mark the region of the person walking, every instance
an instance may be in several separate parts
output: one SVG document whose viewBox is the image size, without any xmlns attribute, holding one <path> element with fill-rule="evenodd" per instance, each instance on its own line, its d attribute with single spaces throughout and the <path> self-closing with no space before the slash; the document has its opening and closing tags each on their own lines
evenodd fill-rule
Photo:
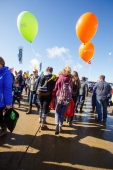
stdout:
<svg viewBox="0 0 113 170">
<path fill-rule="evenodd" d="M 98 116 L 98 118 L 94 120 L 96 120 L 96 121 L 101 123 L 103 119 L 103 122 L 106 122 L 107 120 L 107 98 L 110 94 L 112 89 L 111 90 L 111 86 L 105 81 L 105 76 L 103 75 L 102 74 L 99 78 L 99 82 L 96 83 L 93 89 L 96 90 L 96 109 Z M 103 108 L 103 112 L 102 110 L 101 108 Z"/>
<path fill-rule="evenodd" d="M 87 97 L 88 95 L 88 87 L 85 77 L 82 77 L 81 82 L 81 88 L 79 90 L 79 94 L 77 102 L 75 109 L 76 112 L 78 112 L 77 108 L 80 103 L 80 113 L 84 112 L 83 111 L 83 107 L 86 95 Z"/>
<path fill-rule="evenodd" d="M 40 105 L 39 114 L 39 123 L 41 123 L 41 129 L 44 130 L 46 128 L 45 123 L 46 117 L 48 112 L 50 101 L 51 103 L 53 88 L 54 90 L 54 80 L 52 80 L 52 74 L 53 68 L 51 67 L 47 67 L 45 72 L 43 73 L 45 74 L 41 74 L 37 82 L 36 89 L 37 87 L 37 93 Z"/>
<path fill-rule="evenodd" d="M 10 109 L 12 106 L 12 88 L 13 80 L 10 70 L 9 71 L 8 67 L 5 66 L 5 62 L 3 58 L 1 56 L 0 58 L 0 124 L 1 128 L 0 133 L 0 137 L 6 134 L 7 132 L 7 126 L 5 124 L 3 117 L 3 111 L 6 107 L 6 109 Z"/>
<path fill-rule="evenodd" d="M 74 71 L 72 73 L 72 77 L 73 87 L 72 98 L 74 102 L 74 108 L 76 113 L 76 106 L 75 108 L 76 104 L 79 94 L 79 90 L 81 87 L 80 78 L 79 80 L 78 72 Z M 71 116 L 70 120 L 69 121 L 69 125 L 72 125 L 73 117 L 75 116 Z"/>
<path fill-rule="evenodd" d="M 55 85 L 55 86 L 54 90 L 53 90 L 56 95 L 57 100 L 56 103 L 57 103 L 56 105 L 55 118 L 55 122 L 56 126 L 55 133 L 56 135 L 60 133 L 58 132 L 62 132 L 62 127 L 64 119 L 64 114 L 68 106 L 69 105 L 72 98 L 72 94 L 73 86 L 72 82 L 71 69 L 69 66 L 66 66 L 62 69 L 64 70 L 60 72 L 59 77 Z"/>
<path fill-rule="evenodd" d="M 29 95 L 29 107 L 27 112 L 25 113 L 27 114 L 31 114 L 32 112 L 32 104 L 35 104 L 37 108 L 37 111 L 39 111 L 39 106 L 36 102 L 37 95 L 36 94 L 36 85 L 38 78 L 38 70 L 33 70 L 33 74 L 30 78 L 29 85 L 30 94 Z"/>
<path fill-rule="evenodd" d="M 20 107 L 20 101 L 21 91 L 21 87 L 19 86 L 19 82 L 17 81 L 15 81 L 13 88 L 13 104 L 12 104 L 14 108 L 14 104 L 16 100 L 18 103 L 18 107 Z"/>
</svg>

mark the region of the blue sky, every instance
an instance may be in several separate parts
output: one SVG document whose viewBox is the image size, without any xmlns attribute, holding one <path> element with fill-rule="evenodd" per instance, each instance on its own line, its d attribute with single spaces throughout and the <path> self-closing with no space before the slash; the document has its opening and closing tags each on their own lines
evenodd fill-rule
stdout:
<svg viewBox="0 0 113 170">
<path fill-rule="evenodd" d="M 0 0 L 0 54 L 5 60 L 8 67 L 13 67 L 18 71 L 22 68 L 24 71 L 29 70 L 31 74 L 33 67 L 34 63 L 38 65 L 41 61 L 43 64 L 43 71 L 48 66 L 52 66 L 54 69 L 54 73 L 58 73 L 62 70 L 65 65 L 71 66 L 72 70 L 78 71 L 80 79 L 83 76 L 89 77 L 89 80 L 97 81 L 99 76 L 102 74 L 106 76 L 106 81 L 113 82 L 112 69 L 113 71 L 113 0 L 18 0 Z M 98 19 L 98 29 L 96 34 L 91 41 L 95 47 L 95 54 L 92 59 L 92 64 L 90 70 L 90 66 L 79 58 L 78 50 L 81 43 L 77 37 L 75 32 L 75 28 L 77 21 L 82 14 L 87 12 L 91 12 L 95 14 Z M 26 40 L 22 37 L 18 30 L 17 25 L 17 16 L 23 11 L 28 11 L 34 14 L 37 19 L 39 26 L 38 34 L 32 43 L 32 45 Z M 19 46 L 23 46 L 23 65 L 19 64 L 17 56 Z M 35 55 L 33 52 L 34 49 Z"/>
</svg>

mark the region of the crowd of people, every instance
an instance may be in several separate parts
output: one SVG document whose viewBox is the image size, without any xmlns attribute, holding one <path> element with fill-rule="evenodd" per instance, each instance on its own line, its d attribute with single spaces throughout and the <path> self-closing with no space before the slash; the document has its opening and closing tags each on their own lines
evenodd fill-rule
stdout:
<svg viewBox="0 0 113 170">
<path fill-rule="evenodd" d="M 22 70 L 19 71 L 16 77 L 12 74 L 10 69 L 7 66 L 6 68 L 4 59 L 0 56 L 0 127 L 1 125 L 0 137 L 7 133 L 7 127 L 5 124 L 4 119 L 3 112 L 5 108 L 10 109 L 14 106 L 15 101 L 19 102 L 18 103 L 18 107 L 21 107 L 21 95 L 24 88 L 27 96 L 28 94 L 28 99 L 29 105 L 28 110 L 25 114 L 32 114 L 32 105 L 35 104 L 37 109 L 37 114 L 39 114 L 39 122 L 42 130 L 46 129 L 46 118 L 49 111 L 51 107 L 49 107 L 53 97 L 56 99 L 55 116 L 55 126 L 56 124 L 55 133 L 56 135 L 62 132 L 63 123 L 66 118 L 64 114 L 67 108 L 72 100 L 74 101 L 73 113 L 70 117 L 69 122 L 70 127 L 73 124 L 74 112 L 78 113 L 78 107 L 80 104 L 80 113 L 84 112 L 83 111 L 83 107 L 85 99 L 88 95 L 88 86 L 85 77 L 82 77 L 80 81 L 79 76 L 76 71 L 71 72 L 71 68 L 69 66 L 65 66 L 59 74 L 57 78 L 54 81 L 53 74 L 53 67 L 47 67 L 44 73 L 38 76 L 38 70 L 34 69 L 32 74 L 28 77 L 22 74 Z M 107 107 L 108 99 L 111 93 L 111 88 L 109 84 L 105 80 L 105 76 L 101 75 L 98 82 L 93 86 L 92 91 L 93 91 L 92 96 L 92 112 L 96 111 L 98 116 L 96 120 L 99 123 L 107 121 Z"/>
</svg>

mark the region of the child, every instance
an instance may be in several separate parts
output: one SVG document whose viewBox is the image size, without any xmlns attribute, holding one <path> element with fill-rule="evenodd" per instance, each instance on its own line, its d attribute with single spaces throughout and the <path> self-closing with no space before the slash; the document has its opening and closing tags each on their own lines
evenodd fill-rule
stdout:
<svg viewBox="0 0 113 170">
<path fill-rule="evenodd" d="M 15 102 L 16 99 L 19 105 L 18 107 L 20 107 L 20 101 L 21 91 L 21 87 L 19 86 L 19 82 L 17 81 L 15 81 L 13 88 L 13 106 Z"/>
</svg>

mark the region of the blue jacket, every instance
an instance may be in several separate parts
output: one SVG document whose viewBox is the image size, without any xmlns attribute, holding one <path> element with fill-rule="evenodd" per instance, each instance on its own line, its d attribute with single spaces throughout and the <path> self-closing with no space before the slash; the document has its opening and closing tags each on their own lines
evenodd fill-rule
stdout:
<svg viewBox="0 0 113 170">
<path fill-rule="evenodd" d="M 12 105 L 12 86 L 13 80 L 10 70 L 9 71 L 7 66 L 6 68 L 5 66 L 1 68 L 0 69 L 0 108 L 5 107 L 7 105 Z"/>
</svg>

